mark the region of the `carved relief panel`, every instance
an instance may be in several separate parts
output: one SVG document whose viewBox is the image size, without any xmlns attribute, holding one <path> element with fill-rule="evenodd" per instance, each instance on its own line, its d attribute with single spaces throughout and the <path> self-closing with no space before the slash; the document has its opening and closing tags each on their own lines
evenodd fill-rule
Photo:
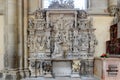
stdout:
<svg viewBox="0 0 120 80">
<path fill-rule="evenodd" d="M 52 27 L 51 37 L 52 39 L 54 48 L 52 52 L 53 53 L 53 57 L 58 56 L 65 57 L 68 52 L 71 51 L 73 51 L 68 49 L 70 49 L 71 46 L 71 49 L 72 49 L 72 40 L 71 42 L 70 38 L 73 38 L 73 30 L 75 27 L 75 18 L 76 20 L 75 15 L 76 11 L 72 11 L 72 12 L 70 11 L 66 12 L 68 11 L 64 11 L 61 13 L 57 13 L 57 11 L 48 11 L 47 14 L 48 14 L 47 16 L 48 18 L 47 23 L 49 23 Z"/>
<path fill-rule="evenodd" d="M 44 11 L 40 10 L 35 10 L 37 11 L 33 14 L 35 15 L 33 20 L 33 18 L 30 18 L 29 20 L 28 35 L 28 49 L 31 57 L 35 57 L 34 56 L 41 58 L 45 57 L 45 54 L 42 53 L 50 53 L 50 28 L 47 28 L 47 25 Z M 41 53 L 41 55 L 38 54 Z"/>
<path fill-rule="evenodd" d="M 92 28 L 92 19 L 87 17 L 88 16 L 86 12 L 82 10 L 66 10 L 63 9 L 59 10 L 37 10 L 34 14 L 34 18 L 30 18 L 29 20 L 28 35 L 28 51 L 30 56 L 29 58 L 30 62 L 30 66 L 31 72 L 35 73 L 35 69 L 31 66 L 35 64 L 37 65 L 41 65 L 42 66 L 38 68 L 36 67 L 38 72 L 36 73 L 40 75 L 39 72 L 42 74 L 45 73 L 45 74 L 50 73 L 52 73 L 52 64 L 51 62 L 56 60 L 63 60 L 72 61 L 72 67 L 71 71 L 77 73 L 75 72 L 79 73 L 80 70 L 85 70 L 85 69 L 90 68 L 85 65 L 87 68 L 83 67 L 82 66 L 84 66 L 80 60 L 80 59 L 84 60 L 85 59 L 90 59 L 94 57 L 93 55 L 95 51 L 96 39 L 94 33 L 95 28 Z M 81 67 L 83 68 L 81 69 L 80 69 Z M 48 61 L 49 59 L 49 63 Z M 81 71 L 83 72 L 85 71 Z"/>
</svg>

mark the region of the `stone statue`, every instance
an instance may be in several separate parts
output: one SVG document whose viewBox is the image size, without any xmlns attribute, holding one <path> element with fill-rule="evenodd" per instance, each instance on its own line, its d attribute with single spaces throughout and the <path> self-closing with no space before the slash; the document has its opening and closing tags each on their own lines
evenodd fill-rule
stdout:
<svg viewBox="0 0 120 80">
<path fill-rule="evenodd" d="M 52 0 L 51 3 L 48 8 L 56 9 L 56 8 L 60 9 L 58 8 L 69 9 L 73 9 L 74 7 L 74 1 L 72 0 Z"/>
<path fill-rule="evenodd" d="M 72 64 L 72 72 L 78 72 L 79 74 L 80 69 L 80 65 L 81 65 L 79 60 L 75 60 L 77 61 L 73 61 Z"/>
<path fill-rule="evenodd" d="M 35 36 L 30 36 L 29 34 L 28 38 L 28 42 L 29 52 L 34 52 L 35 51 L 35 47 L 33 46 L 35 45 L 34 42 L 35 44 L 34 37 Z"/>
<path fill-rule="evenodd" d="M 53 43 L 55 44 L 53 55 L 55 57 L 62 57 L 63 55 L 63 51 L 61 43 L 57 42 Z"/>
<path fill-rule="evenodd" d="M 37 36 L 36 41 L 36 45 L 37 51 L 44 51 L 45 49 L 45 36 L 43 35 L 39 36 Z"/>
<path fill-rule="evenodd" d="M 50 31 L 46 31 L 46 49 L 50 49 Z"/>
<path fill-rule="evenodd" d="M 97 43 L 97 41 L 94 34 L 92 33 L 90 33 L 89 37 L 90 35 L 90 40 L 89 38 L 90 42 L 89 44 L 90 46 L 90 50 L 89 51 L 90 53 L 94 53 L 95 51 L 95 46 Z"/>
<path fill-rule="evenodd" d="M 88 51 L 89 47 L 88 42 L 89 44 L 88 39 L 88 34 L 85 32 L 84 32 L 81 39 L 82 45 L 81 46 L 82 50 L 87 51 Z"/>
<path fill-rule="evenodd" d="M 32 18 L 30 18 L 28 24 L 29 26 L 28 27 L 29 29 L 33 29 L 34 27 L 34 22 L 33 24 L 34 19 Z"/>
</svg>

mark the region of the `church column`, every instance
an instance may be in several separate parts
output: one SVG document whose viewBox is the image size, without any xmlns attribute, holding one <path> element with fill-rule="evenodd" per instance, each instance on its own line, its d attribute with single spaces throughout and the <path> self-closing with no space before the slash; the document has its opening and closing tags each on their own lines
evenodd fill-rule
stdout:
<svg viewBox="0 0 120 80">
<path fill-rule="evenodd" d="M 6 52 L 5 50 L 6 53 L 4 54 L 8 55 L 4 58 L 8 58 L 4 60 L 7 60 L 7 64 L 5 65 L 6 69 L 11 70 L 17 69 L 18 67 L 18 61 L 17 63 L 18 59 L 17 61 L 18 57 L 18 36 L 16 35 L 18 35 L 17 31 L 18 33 L 17 29 L 18 31 L 17 26 L 17 0 L 6 0 L 6 4 L 5 7 L 6 5 L 5 10 L 5 23 L 6 21 L 5 26 L 5 48 Z"/>
<path fill-rule="evenodd" d="M 111 16 L 113 16 L 116 12 L 117 4 L 117 0 L 108 0 L 108 10 Z"/>
<path fill-rule="evenodd" d="M 5 69 L 3 73 L 5 80 L 17 80 L 18 76 L 18 17 L 17 13 L 18 15 L 17 10 L 18 12 L 17 7 L 17 0 L 5 0 L 5 29 L 4 27 L 5 34 L 4 32 L 5 40 L 5 52 L 4 59 L 5 65 L 4 63 Z"/>
<path fill-rule="evenodd" d="M 39 8 L 42 9 L 44 5 L 43 2 L 43 0 L 39 0 Z"/>
<path fill-rule="evenodd" d="M 19 38 L 18 43 L 18 49 L 19 63 L 19 72 L 21 77 L 24 77 L 24 70 L 23 72 L 24 64 L 24 53 L 23 48 L 24 50 L 23 41 L 23 0 L 18 0 L 18 40 Z"/>
<path fill-rule="evenodd" d="M 24 0 L 24 65 L 25 77 L 29 77 L 30 76 L 29 73 L 29 69 L 28 66 L 29 68 L 28 61 L 28 56 L 29 56 L 27 48 L 27 34 L 28 20 L 28 0 Z"/>
</svg>

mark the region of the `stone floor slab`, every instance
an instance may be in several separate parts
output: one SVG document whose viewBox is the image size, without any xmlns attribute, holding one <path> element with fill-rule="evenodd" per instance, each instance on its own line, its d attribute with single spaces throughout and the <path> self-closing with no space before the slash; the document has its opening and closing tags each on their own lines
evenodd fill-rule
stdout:
<svg viewBox="0 0 120 80">
<path fill-rule="evenodd" d="M 99 79 L 92 77 L 83 77 L 79 78 L 67 77 L 62 77 L 50 78 L 38 77 L 36 78 L 31 78 L 21 79 L 24 80 L 99 80 Z"/>
</svg>

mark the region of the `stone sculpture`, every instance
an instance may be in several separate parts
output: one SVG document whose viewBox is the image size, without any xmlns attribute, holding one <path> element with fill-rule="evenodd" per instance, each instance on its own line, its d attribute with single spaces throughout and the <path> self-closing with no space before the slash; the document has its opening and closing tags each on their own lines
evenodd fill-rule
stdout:
<svg viewBox="0 0 120 80">
<path fill-rule="evenodd" d="M 52 0 L 51 3 L 48 8 L 51 8 L 49 9 L 54 8 L 55 9 L 56 7 L 56 9 L 60 8 L 69 9 L 73 9 L 74 7 L 74 1 L 72 0 Z"/>
<path fill-rule="evenodd" d="M 53 14 L 52 15 L 52 10 L 50 11 L 51 13 L 47 13 L 47 11 L 43 10 L 36 10 L 36 11 L 34 14 L 34 18 L 30 18 L 29 20 L 28 33 L 28 46 L 29 54 L 31 55 L 30 58 L 30 64 L 36 63 L 34 64 L 38 65 L 42 65 L 42 67 L 40 66 L 37 70 L 39 71 L 36 73 L 40 73 L 39 75 L 44 74 L 42 73 L 48 74 L 46 73 L 51 73 L 53 72 L 49 69 L 53 66 L 49 63 L 53 60 L 56 59 L 62 59 L 69 60 L 70 59 L 74 61 L 74 59 L 77 59 L 79 63 L 75 63 L 75 62 L 71 65 L 77 65 L 77 67 L 75 68 L 73 68 L 73 72 L 79 72 L 79 70 L 81 70 L 81 74 L 85 74 L 83 73 L 86 72 L 87 68 L 88 68 L 86 64 L 87 61 L 83 61 L 86 59 L 93 58 L 93 55 L 95 51 L 96 39 L 94 34 L 94 30 L 95 30 L 92 26 L 92 19 L 87 17 L 88 15 L 85 11 L 81 10 L 72 11 L 74 12 L 72 13 L 67 13 L 67 11 L 65 11 L 59 10 L 59 13 L 53 10 Z M 66 3 L 66 2 L 65 2 L 61 0 L 60 2 L 57 0 L 53 2 L 62 5 Z M 55 7 L 59 7 L 57 5 L 52 3 L 50 6 L 50 8 Z M 39 60 L 40 61 L 34 62 L 35 61 L 31 59 L 32 58 Z M 68 5 L 66 6 L 67 8 L 69 3 L 69 8 L 71 7 L 70 2 L 66 4 Z M 50 62 L 48 62 L 45 60 L 49 58 Z M 80 63 L 79 59 L 82 59 L 81 63 Z M 45 66 L 48 65 L 49 65 L 49 67 Z M 34 71 L 32 68 L 31 71 Z M 77 15 L 76 13 L 77 11 Z M 31 66 L 33 65 L 29 65 Z M 80 67 L 81 65 L 81 69 Z M 72 3 L 72 0 L 71 1 Z M 92 56 L 89 56 L 90 55 Z"/>
</svg>

